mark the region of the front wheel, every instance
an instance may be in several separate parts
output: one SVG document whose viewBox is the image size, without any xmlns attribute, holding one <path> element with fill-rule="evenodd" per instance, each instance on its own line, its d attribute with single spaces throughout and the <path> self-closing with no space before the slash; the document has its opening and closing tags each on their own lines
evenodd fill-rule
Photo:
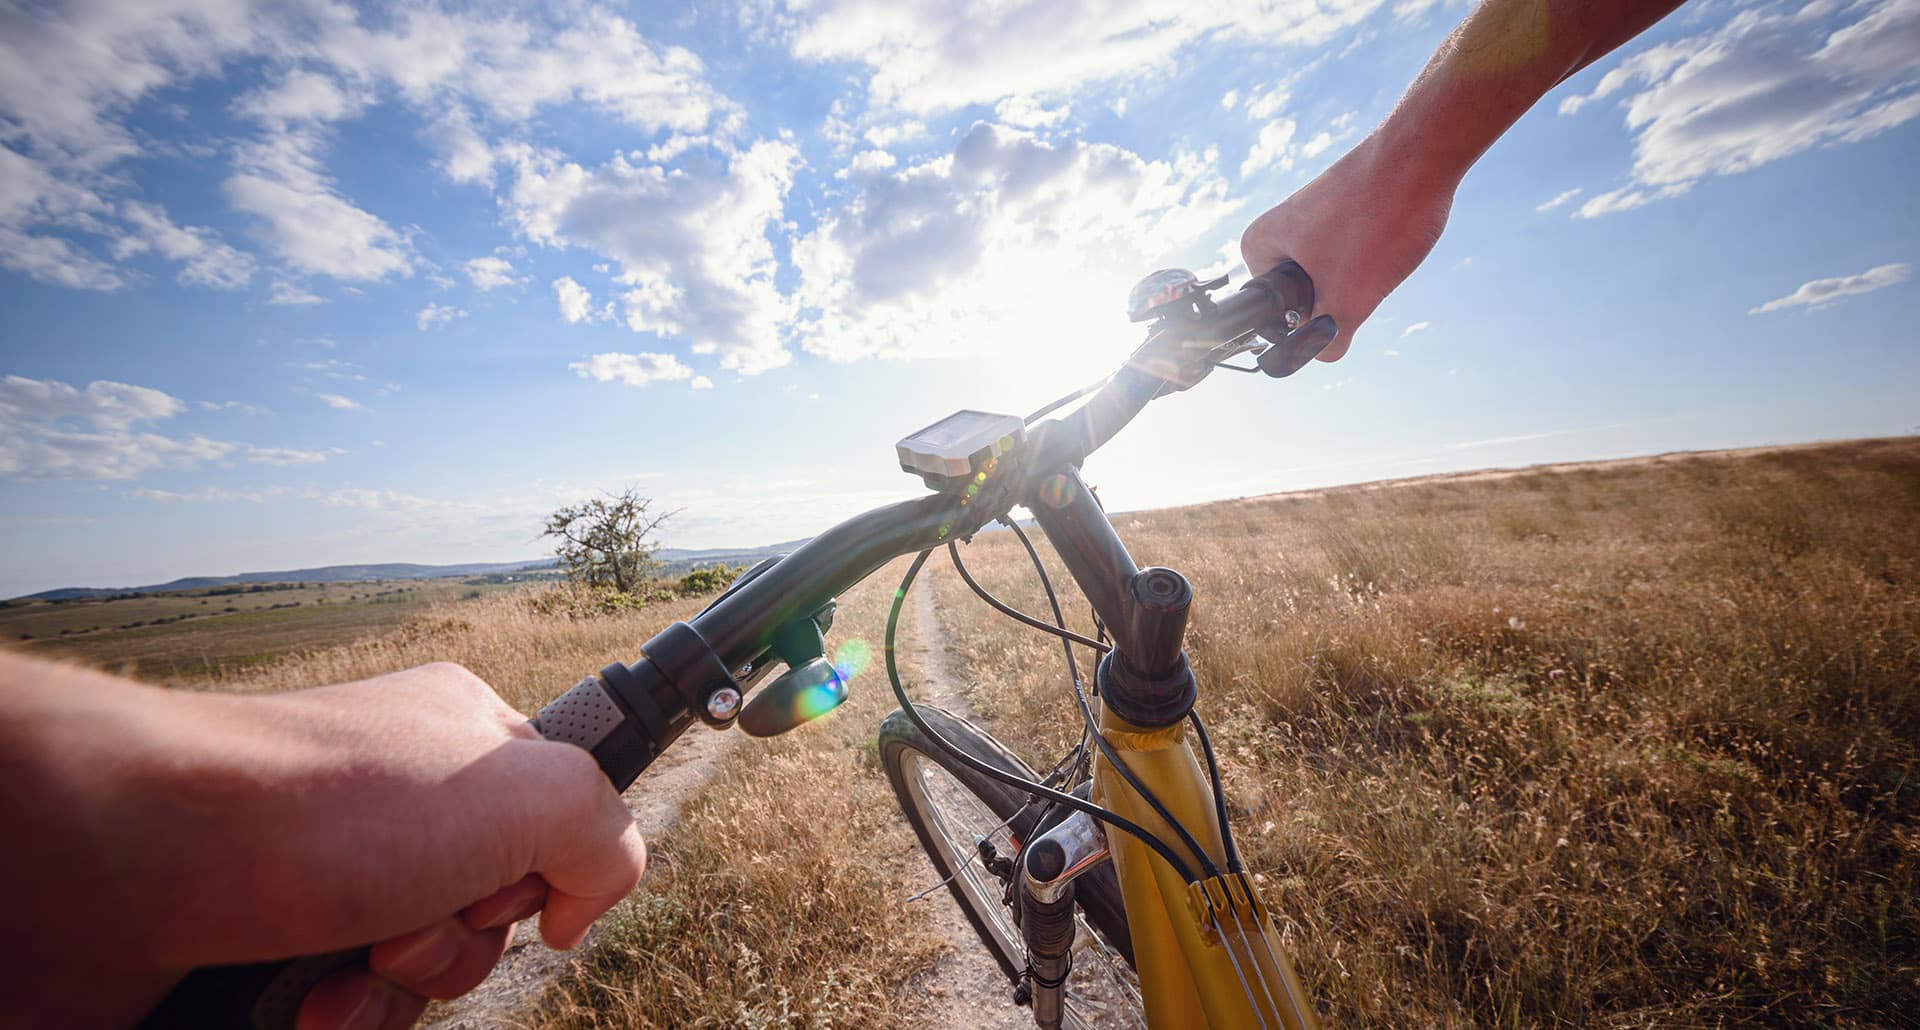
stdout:
<svg viewBox="0 0 1920 1030">
<path fill-rule="evenodd" d="M 905 712 L 896 710 L 883 724 L 879 737 L 880 758 L 908 821 L 912 824 L 935 869 L 1011 982 L 1016 982 L 1026 967 L 1024 942 L 1007 899 L 1007 884 L 980 861 L 978 840 L 988 840 L 999 855 L 1014 859 L 1040 814 L 1026 793 L 970 768 L 926 738 Z M 1080 877 L 1074 884 L 1079 911 L 1063 1024 L 1080 1027 L 1145 1027 L 1145 1022 L 1119 887 L 1110 863 Z M 1024 762 L 975 725 L 934 706 L 916 705 L 915 710 L 939 736 L 979 761 L 1030 780 L 1039 778 Z"/>
</svg>

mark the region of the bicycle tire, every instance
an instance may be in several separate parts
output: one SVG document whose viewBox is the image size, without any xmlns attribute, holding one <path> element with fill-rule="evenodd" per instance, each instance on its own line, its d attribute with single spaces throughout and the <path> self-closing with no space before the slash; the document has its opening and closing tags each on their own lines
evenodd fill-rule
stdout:
<svg viewBox="0 0 1920 1030">
<path fill-rule="evenodd" d="M 1025 968 L 1024 947 L 1008 909 L 1000 902 L 1001 881 L 983 869 L 976 857 L 969 864 L 970 844 L 953 840 L 956 825 L 983 830 L 1004 821 L 1013 841 L 1027 840 L 1039 813 L 1026 809 L 1028 795 L 967 767 L 927 739 L 904 711 L 895 711 L 884 721 L 879 734 L 879 757 L 905 816 L 914 829 L 935 870 L 1010 983 L 1017 983 Z M 1116 976 L 1132 977 L 1132 952 L 1121 893 L 1110 864 L 1083 875 L 1075 881 L 1075 894 L 1085 928 L 1093 930 Z M 991 736 L 965 719 L 934 706 L 916 705 L 917 712 L 941 737 L 980 761 L 1028 779 L 1038 779 L 1036 772 Z M 966 801 L 947 790 L 937 799 L 928 787 L 930 765 L 992 816 L 962 810 Z M 1000 850 L 1012 859 L 1011 845 Z"/>
</svg>

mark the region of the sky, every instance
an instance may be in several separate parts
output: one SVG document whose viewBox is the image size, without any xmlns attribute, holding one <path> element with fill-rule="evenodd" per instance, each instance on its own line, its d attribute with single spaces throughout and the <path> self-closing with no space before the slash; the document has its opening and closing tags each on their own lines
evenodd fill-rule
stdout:
<svg viewBox="0 0 1920 1030">
<path fill-rule="evenodd" d="M 0 3 L 0 595 L 339 563 L 504 561 L 539 556 L 542 515 L 591 493 L 633 487 L 668 510 L 667 546 L 744 546 L 791 540 L 924 487 L 896 465 L 895 440 L 962 407 L 1020 414 L 1109 372 L 1141 338 L 1123 312 L 1129 286 L 1161 266 L 1242 276 L 1236 241 L 1249 220 L 1309 181 L 1375 126 L 1466 7 L 1434 0 L 1281 0 L 1179 5 L 1128 0 L 833 0 L 540 6 L 178 0 Z M 1361 330 L 1349 357 L 1282 380 L 1224 374 L 1153 407 L 1085 467 L 1111 509 L 1134 509 L 1456 469 L 1918 432 L 1920 0 L 1786 3 L 1698 0 L 1555 90 L 1492 149 L 1463 185 L 1439 248 Z"/>
</svg>

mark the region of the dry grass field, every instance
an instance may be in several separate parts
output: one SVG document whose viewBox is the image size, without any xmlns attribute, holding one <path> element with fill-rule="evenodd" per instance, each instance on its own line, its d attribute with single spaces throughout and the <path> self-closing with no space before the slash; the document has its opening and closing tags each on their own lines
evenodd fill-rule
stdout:
<svg viewBox="0 0 1920 1030">
<path fill-rule="evenodd" d="M 67 657 L 158 683 L 200 679 L 218 672 L 272 663 L 283 658 L 393 628 L 428 607 L 506 589 L 495 583 L 470 583 L 461 578 L 322 583 L 272 583 L 58 602 L 17 600 L 0 604 L 0 640 L 43 657 Z"/>
<path fill-rule="evenodd" d="M 1198 593 L 1190 643 L 1246 858 L 1273 890 L 1303 975 L 1333 1026 L 1711 1026 L 1732 1024 L 1911 1025 L 1920 1017 L 1920 525 L 1920 441 L 1902 439 L 1327 491 L 1117 518 L 1136 559 L 1185 571 Z M 1069 735 L 1053 643 L 1008 630 L 949 571 L 937 577 L 942 622 L 995 732 L 1036 754 L 1057 754 Z M 1029 564 L 1008 534 L 985 534 L 962 553 L 983 583 L 1031 613 L 1044 610 Z"/>
<path fill-rule="evenodd" d="M 1342 489 L 1116 517 L 1138 561 L 1183 570 L 1198 591 L 1190 642 L 1244 854 L 1268 888 L 1303 976 L 1332 1027 L 1913 1025 L 1920 1008 L 1920 456 L 1920 440 L 1900 439 Z M 879 658 L 882 625 L 900 563 L 846 597 L 829 646 L 867 645 L 874 657 L 842 711 L 778 740 L 743 744 L 655 850 L 648 880 L 530 1018 L 541 1027 L 912 1025 L 940 944 L 909 862 L 915 846 L 874 759 L 873 732 L 892 704 Z M 440 606 L 392 630 L 258 667 L 219 672 L 208 684 L 224 690 L 287 690 L 445 658 L 464 662 L 527 711 L 701 604 L 695 600 L 581 622 L 538 612 L 519 594 Z M 986 610 L 939 558 L 928 566 L 948 656 L 980 721 L 1044 768 L 1077 732 L 1055 644 Z M 1021 609 L 1044 610 L 1032 572 L 1011 533 L 990 532 L 960 550 L 977 577 Z"/>
</svg>

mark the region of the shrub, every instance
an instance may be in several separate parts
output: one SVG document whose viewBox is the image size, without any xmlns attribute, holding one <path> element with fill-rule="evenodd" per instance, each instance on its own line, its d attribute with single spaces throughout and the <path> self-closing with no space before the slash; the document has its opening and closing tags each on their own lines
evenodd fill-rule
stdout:
<svg viewBox="0 0 1920 1030">
<path fill-rule="evenodd" d="M 746 565 L 732 566 L 722 563 L 709 566 L 696 566 L 679 580 L 675 590 L 679 596 L 686 597 L 702 596 L 719 592 L 727 587 L 747 569 Z"/>
</svg>

